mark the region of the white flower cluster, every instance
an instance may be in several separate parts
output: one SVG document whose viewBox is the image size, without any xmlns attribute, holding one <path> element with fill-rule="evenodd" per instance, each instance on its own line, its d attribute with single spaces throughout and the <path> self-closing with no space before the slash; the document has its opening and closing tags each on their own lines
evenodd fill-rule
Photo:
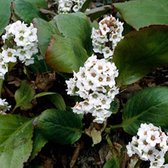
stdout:
<svg viewBox="0 0 168 168">
<path fill-rule="evenodd" d="M 99 59 L 94 54 L 88 58 L 83 67 L 80 67 L 79 72 L 75 73 L 74 71 L 74 77 L 67 81 L 66 82 L 68 88 L 67 90 L 67 94 L 80 96 L 84 100 L 78 103 L 73 107 L 73 111 L 78 114 L 84 114 L 91 113 L 94 118 L 94 122 L 103 123 L 112 113 L 110 110 L 111 103 L 114 99 L 114 97 L 118 94 L 119 90 L 116 86 L 115 78 L 118 77 L 118 71 L 115 65 L 111 60 L 113 53 L 113 49 L 122 38 L 123 24 L 111 16 L 107 16 L 99 22 L 99 29 L 97 30 L 93 28 L 92 33 L 92 41 L 95 53 L 103 53 L 104 57 L 105 58 Z"/>
<path fill-rule="evenodd" d="M 93 28 L 92 31 L 92 36 L 91 34 L 93 49 L 95 53 L 98 53 L 103 54 L 103 57 L 107 59 L 112 57 L 114 50 L 118 42 L 123 38 L 122 34 L 123 30 L 123 23 L 119 21 L 119 20 L 112 16 L 107 16 L 99 22 L 99 29 L 97 29 Z"/>
<path fill-rule="evenodd" d="M 164 158 L 165 154 L 168 150 L 168 136 L 163 132 L 162 132 L 161 128 L 157 127 L 152 124 L 141 124 L 140 128 L 138 130 L 137 136 L 134 136 L 127 146 L 127 152 L 130 157 L 135 154 L 139 156 L 140 159 L 146 161 L 150 161 L 150 168 L 168 168 L 168 164 L 166 164 L 164 165 L 165 160 Z"/>
<path fill-rule="evenodd" d="M 58 13 L 66 13 L 75 12 L 79 11 L 79 10 L 82 6 L 84 4 L 85 0 L 58 0 Z"/>
<path fill-rule="evenodd" d="M 74 72 L 74 77 L 72 78 L 68 81 L 66 81 L 68 89 L 67 88 L 67 93 L 70 95 L 77 95 L 84 99 L 84 101 L 77 103 L 74 108 L 73 106 L 73 111 L 78 114 L 83 113 L 88 114 L 86 113 L 90 113 L 95 117 L 94 122 L 101 123 L 102 123 L 110 116 L 112 112 L 110 110 L 109 112 L 110 105 L 114 98 L 117 93 L 118 95 L 118 89 L 115 85 L 115 79 L 118 75 L 118 71 L 115 65 L 115 64 L 110 62 L 105 59 L 97 59 L 97 56 L 93 55 L 92 56 L 88 58 L 83 67 L 80 67 L 78 74 Z"/>
<path fill-rule="evenodd" d="M 37 39 L 37 30 L 38 29 L 34 28 L 33 24 L 30 24 L 30 26 L 20 21 L 16 21 L 15 23 L 10 24 L 5 28 L 6 32 L 5 33 L 2 37 L 4 45 L 2 48 L 2 52 L 0 54 L 0 63 L 1 61 L 0 68 L 0 78 L 3 78 L 5 74 L 8 70 L 8 63 L 14 63 L 18 60 L 17 59 L 19 60 L 26 65 L 26 66 L 34 63 L 34 60 L 33 55 L 38 53 L 38 49 L 37 44 L 38 40 Z"/>
<path fill-rule="evenodd" d="M 9 102 L 6 102 L 6 99 L 1 99 L 0 97 L 0 114 L 6 114 L 6 111 L 10 110 L 11 106 L 7 103 Z"/>
</svg>

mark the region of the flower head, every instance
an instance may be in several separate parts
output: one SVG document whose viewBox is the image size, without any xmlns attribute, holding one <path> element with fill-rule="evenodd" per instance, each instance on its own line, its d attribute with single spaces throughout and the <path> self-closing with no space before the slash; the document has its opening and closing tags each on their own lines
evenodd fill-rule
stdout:
<svg viewBox="0 0 168 168">
<path fill-rule="evenodd" d="M 111 114 L 111 111 L 109 111 L 111 102 L 112 102 L 116 94 L 118 94 L 118 89 L 116 86 L 115 79 L 118 75 L 118 71 L 115 65 L 105 59 L 97 59 L 97 55 L 93 55 L 87 59 L 83 67 L 80 67 L 79 72 L 75 73 L 74 71 L 74 77 L 67 81 L 66 81 L 68 89 L 67 88 L 67 93 L 71 95 L 77 95 L 84 99 L 84 101 L 80 102 L 77 103 L 73 108 L 74 112 L 79 113 L 86 113 L 84 114 L 91 113 L 95 118 L 95 122 L 103 123 Z"/>
<path fill-rule="evenodd" d="M 139 129 L 138 130 L 137 136 L 134 136 L 127 146 L 127 152 L 130 157 L 135 154 L 139 156 L 139 158 L 145 161 L 150 161 L 150 168 L 157 167 L 165 166 L 164 163 L 164 157 L 166 153 L 168 150 L 168 136 L 163 132 L 162 132 L 161 128 L 157 127 L 152 124 L 148 124 L 144 123 L 145 124 L 141 124 Z"/>
<path fill-rule="evenodd" d="M 116 46 L 119 41 L 123 38 L 122 34 L 123 30 L 123 23 L 119 21 L 119 20 L 112 16 L 107 16 L 99 22 L 99 28 L 97 29 L 93 28 L 92 31 L 92 36 L 91 34 L 93 49 L 95 53 L 99 53 L 103 55 L 103 57 L 107 59 L 112 58 L 113 53 Z"/>
<path fill-rule="evenodd" d="M 82 6 L 84 4 L 85 0 L 58 0 L 58 13 L 66 13 L 75 12 L 79 11 L 79 10 Z"/>
</svg>

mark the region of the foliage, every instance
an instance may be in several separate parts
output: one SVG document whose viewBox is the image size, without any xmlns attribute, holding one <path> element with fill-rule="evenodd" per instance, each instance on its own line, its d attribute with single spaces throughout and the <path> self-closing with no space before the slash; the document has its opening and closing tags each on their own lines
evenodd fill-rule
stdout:
<svg viewBox="0 0 168 168">
<path fill-rule="evenodd" d="M 68 111 L 57 110 L 53 109 L 49 109 L 45 111 L 37 118 L 36 123 L 37 121 L 37 127 L 42 134 L 46 137 L 46 139 L 52 140 L 56 140 L 58 143 L 65 144 L 71 144 L 78 140 L 81 136 L 82 132 L 82 125 L 80 117 L 72 112 L 73 111 L 66 110 Z M 71 117 L 71 121 L 70 119 Z"/>
<path fill-rule="evenodd" d="M 165 87 L 154 87 L 152 88 L 147 88 L 141 91 L 135 95 L 131 98 L 129 100 L 125 106 L 123 114 L 123 127 L 125 131 L 131 134 L 136 134 L 138 127 L 139 129 L 140 123 L 152 123 L 155 125 L 160 126 L 167 129 L 168 127 L 167 121 L 168 113 L 167 107 L 168 105 L 168 96 L 167 98 L 168 89 Z"/>
<path fill-rule="evenodd" d="M 33 135 L 33 131 L 32 120 L 24 118 L 20 116 L 12 115 L 2 116 L 1 114 L 0 119 L 0 125 L 1 129 L 0 134 L 0 143 L 1 141 L 0 150 L 0 154 L 1 152 L 0 159 L 1 167 L 3 168 L 7 168 L 22 167 L 24 162 L 28 159 L 31 153 L 32 147 L 32 141 L 31 139 Z"/>
<path fill-rule="evenodd" d="M 168 64 L 168 56 L 167 58 L 168 51 L 167 49 L 168 39 L 166 34 L 168 33 L 168 27 L 166 26 L 162 26 L 158 25 L 160 26 L 151 26 L 147 28 L 144 28 L 139 31 L 136 31 L 128 33 L 124 38 L 118 45 L 116 48 L 114 55 L 114 61 L 116 65 L 120 71 L 120 74 L 118 80 L 119 85 L 125 85 L 133 83 L 140 79 L 148 73 L 150 72 L 157 67 Z"/>
<path fill-rule="evenodd" d="M 168 97 L 167 78 L 168 52 L 168 25 L 167 0 L 135 0 L 129 1 L 123 0 L 119 2 L 116 0 L 99 2 L 88 0 L 84 1 L 80 0 L 82 7 L 77 11 L 77 4 L 73 3 L 69 10 L 62 13 L 58 10 L 60 4 L 55 1 L 35 0 L 8 0 L 4 1 L 0 0 L 0 33 L 1 37 L 0 42 L 1 46 L 0 53 L 0 154 L 0 164 L 2 168 L 22 168 L 25 164 L 28 168 L 42 158 L 47 160 L 55 151 L 55 146 L 61 144 L 61 148 L 68 150 L 68 148 L 75 150 L 70 163 L 71 167 L 75 165 L 81 149 L 92 148 L 90 142 L 97 147 L 96 153 L 100 153 L 100 149 L 105 143 L 108 147 L 107 157 L 101 157 L 101 166 L 105 168 L 134 167 L 149 167 L 148 163 L 141 162 L 139 157 L 127 157 L 128 147 L 126 147 L 133 135 L 136 135 L 142 123 L 151 124 L 160 127 L 165 133 L 168 129 Z M 12 31 L 9 26 L 19 20 L 26 24 L 19 23 Z M 120 35 L 120 39 L 117 38 L 117 33 L 121 32 L 124 24 L 124 33 Z M 27 58 L 28 64 L 24 64 L 23 54 Z M 33 31 L 27 33 L 24 25 L 28 29 Z M 116 28 L 120 23 L 120 30 Z M 84 66 L 86 66 L 87 72 L 84 71 Z M 34 49 L 36 54 L 31 54 Z M 29 45 L 23 46 L 24 42 Z M 29 49 L 22 50 L 24 47 Z M 16 61 L 9 60 L 12 58 Z M 107 63 L 104 69 L 105 64 L 103 61 Z M 15 29 L 19 29 L 17 33 Z M 20 44 L 16 43 L 20 40 Z M 51 167 L 55 167 L 54 163 Z"/>
<path fill-rule="evenodd" d="M 167 9 L 168 5 L 166 0 L 159 0 L 161 1 L 153 0 L 140 0 L 142 1 L 137 0 L 136 1 L 132 1 L 121 3 L 117 3 L 113 5 L 116 7 L 116 8 L 121 14 L 125 21 L 136 29 L 138 30 L 139 29 L 150 25 L 154 25 L 158 24 L 159 25 L 163 25 L 168 24 L 167 18 L 168 12 L 167 14 Z"/>
</svg>

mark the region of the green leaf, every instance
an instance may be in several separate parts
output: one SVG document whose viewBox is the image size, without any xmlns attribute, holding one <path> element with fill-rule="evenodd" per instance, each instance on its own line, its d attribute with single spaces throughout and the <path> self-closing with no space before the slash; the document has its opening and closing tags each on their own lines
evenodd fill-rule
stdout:
<svg viewBox="0 0 168 168">
<path fill-rule="evenodd" d="M 14 3 L 14 11 L 17 16 L 26 22 L 31 23 L 34 18 L 42 17 L 41 16 L 41 15 L 38 9 L 33 5 L 29 2 L 28 2 L 25 0 L 15 0 Z"/>
<path fill-rule="evenodd" d="M 168 127 L 168 88 L 164 87 L 155 87 L 151 88 L 148 88 L 141 91 L 136 94 L 131 98 L 128 101 L 124 109 L 123 116 L 123 122 L 122 124 L 125 131 L 130 134 L 136 134 L 139 127 L 141 123 L 153 123 L 154 125 L 162 127 L 167 129 Z"/>
<path fill-rule="evenodd" d="M 33 56 L 34 58 L 34 63 L 28 66 L 28 68 L 31 72 L 36 74 L 47 73 L 51 70 L 50 69 L 47 65 L 45 60 L 43 59 L 41 59 L 42 55 L 35 55 Z M 39 58 L 40 57 L 40 60 Z"/>
<path fill-rule="evenodd" d="M 48 142 L 40 132 L 36 129 L 35 129 L 33 137 L 33 146 L 31 154 L 31 159 L 35 159 L 34 158 L 41 150 L 46 144 Z"/>
<path fill-rule="evenodd" d="M 59 32 L 56 26 L 53 22 L 48 22 L 44 20 L 39 18 L 35 18 L 33 21 L 35 26 L 38 30 L 37 32 L 39 47 L 41 53 L 43 57 L 44 57 L 49 43 L 51 38 L 52 34 L 59 34 Z"/>
<path fill-rule="evenodd" d="M 15 92 L 15 97 L 14 95 L 16 103 L 15 109 L 19 107 L 23 110 L 26 110 L 31 108 L 32 106 L 31 101 L 33 100 L 35 92 L 34 90 L 27 81 L 22 81 L 21 84 L 20 88 Z"/>
<path fill-rule="evenodd" d="M 111 103 L 110 108 L 109 110 L 114 114 L 116 114 L 119 110 L 120 106 L 120 102 L 119 99 L 115 98 Z"/>
<path fill-rule="evenodd" d="M 66 110 L 66 106 L 65 102 L 63 98 L 60 94 L 56 93 L 52 95 L 49 95 L 48 97 L 53 104 L 54 104 L 57 109 L 62 110 Z"/>
<path fill-rule="evenodd" d="M 57 94 L 54 92 L 41 92 L 39 93 L 34 96 L 34 99 L 45 96 Z"/>
<path fill-rule="evenodd" d="M 46 61 L 50 67 L 57 71 L 62 72 L 70 73 L 74 71 L 78 71 L 79 67 L 83 66 L 83 65 L 86 60 L 88 56 L 86 50 L 83 48 L 80 40 L 76 38 L 73 38 L 63 37 L 55 34 L 51 39 L 50 44 L 47 50 L 46 55 Z"/>
<path fill-rule="evenodd" d="M 44 0 L 25 0 L 25 1 L 30 3 L 35 7 L 38 9 L 43 8 L 47 8 L 48 6 L 47 7 L 47 2 Z"/>
<path fill-rule="evenodd" d="M 113 59 L 116 65 L 119 70 L 118 84 L 121 85 L 126 85 L 135 82 L 140 79 L 155 68 L 159 66 L 164 66 L 168 65 L 168 26 L 150 26 L 152 27 L 142 29 L 139 31 L 135 31 L 130 33 L 125 36 L 123 40 L 120 41 L 115 49 Z"/>
<path fill-rule="evenodd" d="M 85 10 L 89 8 L 90 4 L 92 1 L 90 0 L 85 0 L 85 1 L 80 10 L 81 12 L 85 12 Z"/>
<path fill-rule="evenodd" d="M 82 133 L 82 125 L 81 120 L 78 115 L 69 110 L 70 111 L 64 111 L 53 109 L 50 109 L 46 110 L 39 116 L 35 122 L 37 123 L 37 127 L 45 137 L 46 139 L 55 141 L 62 144 L 72 144 L 80 138 Z"/>
<path fill-rule="evenodd" d="M 10 9 L 11 3 L 12 0 L 7 0 L 3 1 L 5 0 L 0 0 L 0 35 L 4 32 L 4 28 L 8 25 L 10 18 L 11 13 Z"/>
<path fill-rule="evenodd" d="M 60 110 L 65 110 L 66 109 L 66 105 L 62 96 L 59 94 L 55 92 L 42 92 L 40 93 L 39 93 L 34 96 L 34 99 L 37 98 L 45 96 L 49 97 L 48 98 L 55 106 L 57 108 Z"/>
<path fill-rule="evenodd" d="M 29 157 L 32 150 L 32 140 L 31 140 L 33 133 L 32 120 L 15 115 L 0 115 L 0 162 L 1 168 L 23 168 L 23 163 L 27 161 Z"/>
<path fill-rule="evenodd" d="M 137 29 L 151 25 L 162 24 L 168 24 L 168 5 L 167 0 L 137 0 L 135 1 L 136 0 L 122 3 L 115 3 L 113 4 L 115 7 L 121 14 L 125 21 L 136 29 Z"/>
<path fill-rule="evenodd" d="M 120 168 L 120 163 L 119 158 L 113 156 L 112 159 L 107 161 L 103 167 L 104 168 Z"/>
<path fill-rule="evenodd" d="M 90 54 L 92 49 L 91 34 L 91 26 L 89 21 L 87 17 L 82 13 L 75 13 L 71 14 L 61 14 L 56 16 L 53 20 L 54 23 L 54 20 L 60 32 L 61 33 L 66 37 L 73 38 L 71 39 L 78 38 L 81 42 L 81 43 L 88 53 L 89 56 Z"/>
<path fill-rule="evenodd" d="M 81 13 L 76 13 L 78 14 L 62 14 L 57 16 L 51 21 L 49 23 L 40 19 L 35 19 L 35 25 L 38 29 L 38 33 L 39 47 L 41 52 L 43 56 L 45 55 L 46 57 L 46 61 L 50 67 L 57 71 L 70 73 L 74 70 L 78 70 L 80 66 L 82 66 L 85 61 L 87 58 L 91 53 L 91 47 L 92 49 L 90 36 L 91 34 L 91 28 L 90 23 L 86 16 L 85 15 Z M 50 46 L 48 46 L 49 42 L 50 40 Z"/>
</svg>

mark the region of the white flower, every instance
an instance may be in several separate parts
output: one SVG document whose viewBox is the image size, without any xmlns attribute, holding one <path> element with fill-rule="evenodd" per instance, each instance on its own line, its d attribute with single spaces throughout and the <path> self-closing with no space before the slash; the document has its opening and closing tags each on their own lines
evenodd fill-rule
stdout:
<svg viewBox="0 0 168 168">
<path fill-rule="evenodd" d="M 104 35 L 105 36 L 109 31 L 110 33 L 110 29 L 107 24 L 99 24 L 99 28 L 103 36 Z"/>
<path fill-rule="evenodd" d="M 0 79 L 4 79 L 5 74 L 8 72 L 8 64 L 4 62 L 3 58 L 0 52 Z"/>
<path fill-rule="evenodd" d="M 108 47 L 104 47 L 102 50 L 102 52 L 104 56 L 104 58 L 107 58 L 105 59 L 112 57 L 113 53 L 113 51 Z"/>
<path fill-rule="evenodd" d="M 151 146 L 155 147 L 153 146 L 156 146 L 157 143 L 158 145 L 161 141 L 160 136 L 160 132 L 156 130 L 156 131 L 151 130 L 150 132 L 148 129 L 147 134 L 146 140 Z"/>
<path fill-rule="evenodd" d="M 83 114 L 82 104 L 81 106 L 81 104 L 77 102 L 75 106 L 72 108 L 74 113 L 79 114 Z"/>
<path fill-rule="evenodd" d="M 7 99 L 4 99 L 0 98 L 0 114 L 7 114 L 5 112 L 9 110 L 10 110 L 11 107 L 6 100 Z"/>
<path fill-rule="evenodd" d="M 1 64 L 0 65 L 0 79 L 4 79 L 5 74 L 8 72 L 8 65 L 5 63 Z"/>
<path fill-rule="evenodd" d="M 74 78 L 70 78 L 70 79 L 65 81 L 67 85 L 67 94 L 71 95 L 75 95 L 75 94 L 76 80 Z"/>
<path fill-rule="evenodd" d="M 11 48 L 4 49 L 4 47 L 1 54 L 4 62 L 7 63 L 11 62 L 15 63 L 16 61 L 16 50 Z"/>
<path fill-rule="evenodd" d="M 128 156 L 130 157 L 135 154 L 135 152 L 133 148 L 133 146 L 131 142 L 130 141 L 126 147 Z"/>
</svg>

